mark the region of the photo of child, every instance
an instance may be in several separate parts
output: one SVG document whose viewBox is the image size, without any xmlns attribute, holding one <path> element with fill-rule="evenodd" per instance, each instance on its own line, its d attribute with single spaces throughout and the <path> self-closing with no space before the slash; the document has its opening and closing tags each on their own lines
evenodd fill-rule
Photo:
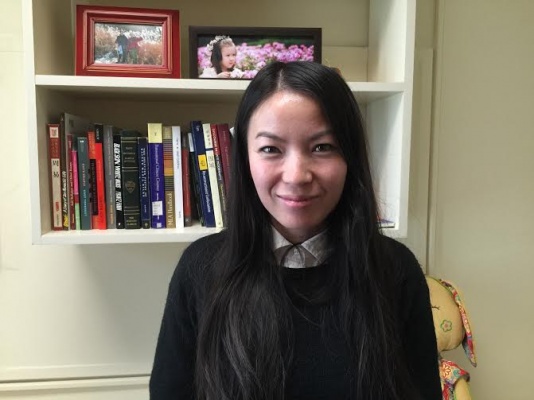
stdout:
<svg viewBox="0 0 534 400">
<path fill-rule="evenodd" d="M 198 35 L 196 45 L 196 66 L 191 66 L 196 70 L 192 77 L 218 79 L 251 79 L 265 66 L 276 61 L 286 62 L 297 61 L 318 61 L 318 52 L 315 47 L 316 39 L 302 36 L 286 36 L 270 31 L 265 35 L 242 33 L 230 36 L 222 34 L 213 35 L 203 33 Z"/>
<path fill-rule="evenodd" d="M 210 54 L 211 67 L 205 68 L 199 76 L 201 78 L 241 78 L 243 75 L 243 71 L 236 67 L 237 48 L 231 38 L 227 36 L 217 36 L 206 46 L 207 50 Z"/>
</svg>

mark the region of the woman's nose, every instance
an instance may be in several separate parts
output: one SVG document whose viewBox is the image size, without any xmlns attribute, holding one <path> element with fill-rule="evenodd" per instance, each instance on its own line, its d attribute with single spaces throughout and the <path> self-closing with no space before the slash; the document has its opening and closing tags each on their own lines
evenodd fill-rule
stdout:
<svg viewBox="0 0 534 400">
<path fill-rule="evenodd" d="M 312 164 L 310 159 L 304 156 L 300 155 L 292 155 L 288 156 L 283 166 L 283 182 L 291 184 L 298 184 L 309 183 L 312 179 L 313 174 L 312 173 Z"/>
</svg>

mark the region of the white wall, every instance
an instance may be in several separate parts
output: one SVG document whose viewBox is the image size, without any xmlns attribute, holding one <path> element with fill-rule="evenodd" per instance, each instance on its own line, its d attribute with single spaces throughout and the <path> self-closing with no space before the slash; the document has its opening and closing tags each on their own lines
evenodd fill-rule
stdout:
<svg viewBox="0 0 534 400">
<path fill-rule="evenodd" d="M 489 400 L 532 400 L 532 372 L 534 325 L 534 292 L 531 285 L 534 280 L 534 55 L 534 2 L 527 0 L 440 0 L 437 27 L 437 48 L 432 185 L 430 274 L 453 280 L 463 290 L 478 347 L 478 368 L 471 368 L 473 398 Z M 461 352 L 455 352 L 455 359 L 464 366 L 468 362 Z"/>
<path fill-rule="evenodd" d="M 138 376 L 133 378 L 115 380 L 46 382 L 32 384 L 18 381 L 0 385 L 0 397 L 52 399 L 72 398 L 85 399 L 114 398 L 147 399 L 146 386 L 169 278 L 184 246 L 179 245 L 39 246 L 30 245 L 29 183 L 25 105 L 25 88 L 23 74 L 23 44 L 21 18 L 21 0 L 0 0 L 2 23 L 0 27 L 0 117 L 2 121 L 0 155 L 1 190 L 0 225 L 0 381 L 52 379 L 85 376 L 95 377 L 119 374 Z"/>
</svg>

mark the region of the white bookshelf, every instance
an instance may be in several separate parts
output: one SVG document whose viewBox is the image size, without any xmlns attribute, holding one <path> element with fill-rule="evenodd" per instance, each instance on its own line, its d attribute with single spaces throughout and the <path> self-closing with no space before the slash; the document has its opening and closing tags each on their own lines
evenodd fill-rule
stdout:
<svg viewBox="0 0 534 400">
<path fill-rule="evenodd" d="M 23 0 L 24 39 L 27 97 L 31 198 L 32 242 L 36 244 L 94 244 L 190 242 L 217 230 L 195 226 L 190 228 L 157 230 L 51 231 L 46 130 L 46 122 L 56 122 L 62 110 L 85 116 L 93 120 L 145 131 L 147 121 L 158 121 L 169 124 L 179 124 L 186 129 L 189 120 L 196 119 L 213 122 L 232 122 L 241 96 L 249 81 L 235 81 L 187 79 L 188 25 L 280 26 L 323 27 L 323 63 L 334 66 L 342 65 L 342 74 L 359 79 L 349 81 L 349 85 L 362 107 L 367 125 L 374 178 L 383 216 L 395 222 L 395 227 L 386 229 L 386 234 L 396 237 L 406 236 L 407 225 L 415 21 L 415 0 L 332 0 L 328 2 L 312 2 L 301 0 L 273 0 L 268 11 L 261 3 L 230 0 L 224 10 L 217 0 L 177 3 L 170 0 L 153 0 L 149 8 L 176 8 L 180 10 L 182 70 L 182 79 L 87 77 L 74 75 L 74 10 L 77 0 Z M 147 7 L 147 3 L 140 0 L 96 0 L 82 2 L 88 4 L 133 7 Z M 285 13 L 274 13 L 269 9 L 283 9 Z M 240 15 L 249 15 L 244 22 Z"/>
</svg>

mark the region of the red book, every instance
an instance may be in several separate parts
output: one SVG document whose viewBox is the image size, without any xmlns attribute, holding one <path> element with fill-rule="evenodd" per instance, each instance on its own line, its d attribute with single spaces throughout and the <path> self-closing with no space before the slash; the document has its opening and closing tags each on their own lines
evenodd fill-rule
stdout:
<svg viewBox="0 0 534 400">
<path fill-rule="evenodd" d="M 231 167 L 230 163 L 231 155 L 231 137 L 229 128 L 227 123 L 222 123 L 217 125 L 218 138 L 221 155 L 221 160 L 223 171 L 225 190 L 226 195 L 228 195 L 229 183 L 230 185 Z"/>
<path fill-rule="evenodd" d="M 189 163 L 189 152 L 190 154 L 189 142 L 187 133 L 181 134 L 182 148 L 182 163 L 181 161 L 182 169 L 183 208 L 184 222 L 184 226 L 187 227 L 192 226 L 192 214 L 191 191 L 191 181 Z"/>
<path fill-rule="evenodd" d="M 88 139 L 88 143 L 90 182 L 90 191 L 92 210 L 92 229 L 106 229 L 106 216 L 105 205 L 104 182 L 103 159 L 103 151 L 102 147 L 103 139 L 103 132 L 98 135 L 96 133 L 97 128 L 95 124 L 95 130 L 87 132 Z M 100 141 L 95 140 L 97 136 L 100 136 Z"/>
<path fill-rule="evenodd" d="M 51 200 L 51 226 L 52 230 L 63 230 L 62 212 L 61 173 L 60 163 L 61 151 L 59 129 L 59 124 L 48 124 L 48 142 L 49 146 L 50 178 Z"/>
</svg>

